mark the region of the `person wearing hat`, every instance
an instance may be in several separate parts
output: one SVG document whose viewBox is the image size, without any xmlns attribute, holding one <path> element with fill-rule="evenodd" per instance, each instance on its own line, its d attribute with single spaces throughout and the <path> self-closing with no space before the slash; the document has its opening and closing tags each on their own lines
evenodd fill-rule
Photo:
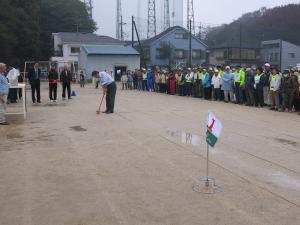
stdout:
<svg viewBox="0 0 300 225">
<path fill-rule="evenodd" d="M 184 78 L 182 70 L 179 70 L 177 76 L 176 81 L 178 89 L 178 91 L 177 91 L 179 96 L 184 96 Z"/>
<path fill-rule="evenodd" d="M 255 71 L 250 68 L 248 68 L 246 69 L 245 78 L 245 93 L 247 102 L 246 105 L 249 106 L 254 106 L 254 88 L 255 80 L 254 82 Z"/>
<path fill-rule="evenodd" d="M 267 62 L 264 66 L 264 72 L 265 76 L 266 80 L 265 78 L 265 83 L 263 88 L 264 96 L 264 103 L 265 105 L 270 106 L 271 102 L 270 89 L 270 78 L 272 74 L 271 65 L 268 63 Z"/>
<path fill-rule="evenodd" d="M 290 113 L 292 110 L 293 102 L 294 98 L 295 88 L 296 88 L 294 84 L 293 79 L 289 70 L 285 70 L 283 73 L 283 77 L 281 83 L 281 88 L 283 100 L 282 107 L 280 111 L 283 112 L 285 112 L 287 108 Z"/>
<path fill-rule="evenodd" d="M 148 69 L 147 76 L 147 91 L 148 91 L 152 92 L 153 90 L 153 74 L 151 70 L 152 69 Z"/>
<path fill-rule="evenodd" d="M 255 77 L 254 78 L 254 89 L 255 105 L 256 107 L 261 106 L 259 107 L 264 107 L 264 101 L 263 88 L 265 84 L 266 80 L 265 73 L 264 75 L 263 70 L 260 66 L 260 68 L 257 68 Z"/>
<path fill-rule="evenodd" d="M 217 69 L 214 70 L 214 75 L 212 77 L 212 82 L 211 80 L 212 88 L 212 96 L 213 100 L 218 101 L 222 100 L 221 99 L 221 93 L 220 91 L 222 78 L 220 74 L 219 75 L 219 70 Z"/>
<path fill-rule="evenodd" d="M 201 77 L 200 73 L 200 69 L 198 68 L 195 72 L 194 70 L 193 81 L 193 96 L 197 98 L 201 97 L 200 96 L 200 81 L 201 83 L 200 75 Z"/>
<path fill-rule="evenodd" d="M 245 79 L 245 73 L 242 68 L 237 68 L 237 70 L 233 73 L 234 75 L 234 87 L 236 99 L 236 104 L 242 104 L 243 102 L 243 89 L 242 89 L 244 85 Z"/>
<path fill-rule="evenodd" d="M 211 94 L 212 92 L 211 79 L 213 75 L 213 73 L 214 73 L 212 68 L 210 68 L 209 71 L 204 74 L 203 84 L 204 88 L 204 98 L 207 100 L 211 100 Z"/>
<path fill-rule="evenodd" d="M 143 68 L 142 71 L 142 90 L 145 91 L 147 90 L 147 74 L 146 69 Z"/>
<path fill-rule="evenodd" d="M 48 74 L 49 90 L 49 96 L 50 102 L 56 102 L 57 98 L 57 88 L 58 78 L 58 74 L 56 70 L 56 68 L 54 64 L 53 65 L 52 63 L 51 68 Z"/>
<path fill-rule="evenodd" d="M 222 77 L 222 88 L 221 88 L 224 92 L 224 100 L 227 104 L 229 101 L 233 102 L 233 81 L 234 77 L 231 71 L 231 70 L 230 66 L 226 66 L 225 69 L 225 71 Z"/>
<path fill-rule="evenodd" d="M 279 70 L 275 68 L 274 68 L 270 77 L 270 89 L 271 101 L 271 105 L 270 110 L 274 110 L 278 111 L 280 107 L 280 101 L 279 94 L 281 83 L 281 77 L 279 74 Z"/>
<path fill-rule="evenodd" d="M 193 76 L 193 72 L 192 74 L 191 68 L 188 68 L 187 72 L 186 70 L 185 79 L 185 95 L 188 96 L 192 96 L 192 88 Z"/>
</svg>

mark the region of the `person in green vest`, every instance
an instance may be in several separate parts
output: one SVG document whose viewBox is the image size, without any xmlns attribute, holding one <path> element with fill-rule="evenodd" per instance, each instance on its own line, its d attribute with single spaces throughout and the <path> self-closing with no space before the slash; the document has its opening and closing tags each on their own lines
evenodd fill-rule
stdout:
<svg viewBox="0 0 300 225">
<path fill-rule="evenodd" d="M 234 87 L 236 99 L 236 103 L 239 104 L 243 104 L 243 89 L 245 82 L 245 73 L 243 69 L 244 68 L 239 68 L 233 73 L 234 75 Z"/>
<path fill-rule="evenodd" d="M 188 96 L 192 96 L 192 88 L 193 78 L 193 74 L 191 70 L 191 68 L 188 68 L 185 74 L 185 95 Z"/>
<path fill-rule="evenodd" d="M 147 91 L 147 74 L 146 69 L 143 68 L 142 71 L 142 89 L 143 91 Z"/>
<path fill-rule="evenodd" d="M 270 89 L 271 101 L 271 105 L 270 110 L 274 110 L 278 111 L 280 107 L 280 101 L 279 94 L 281 83 L 281 77 L 279 74 L 279 70 L 275 68 L 275 69 L 272 70 L 272 73 L 270 77 Z"/>
<path fill-rule="evenodd" d="M 200 96 L 200 81 L 201 83 L 200 76 L 200 72 L 199 68 L 194 71 L 193 80 L 193 96 L 197 98 L 201 97 Z"/>
<path fill-rule="evenodd" d="M 254 78 L 254 90 L 255 106 L 258 107 L 258 106 L 263 107 L 264 105 L 264 95 L 263 88 L 265 83 L 265 79 L 266 79 L 264 72 L 263 74 L 263 70 L 260 66 L 259 68 L 257 68 L 255 77 Z"/>
</svg>

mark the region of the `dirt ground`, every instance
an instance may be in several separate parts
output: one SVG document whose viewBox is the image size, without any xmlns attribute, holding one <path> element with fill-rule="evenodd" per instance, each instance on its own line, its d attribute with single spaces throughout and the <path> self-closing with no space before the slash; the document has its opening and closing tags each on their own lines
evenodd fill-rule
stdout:
<svg viewBox="0 0 300 225">
<path fill-rule="evenodd" d="M 274 112 L 268 110 L 183 97 L 133 91 L 117 91 L 115 115 L 95 114 L 100 98 L 100 91 L 88 86 L 84 89 L 75 86 L 78 96 L 69 101 L 60 101 L 56 104 L 48 102 L 48 86 L 43 85 L 41 105 L 30 104 L 30 90 L 28 90 L 28 116 L 25 121 L 19 116 L 7 116 L 12 125 L 0 128 L 0 225 L 249 225 L 300 225 L 300 116 L 295 114 Z M 206 159 L 205 128 L 208 109 L 213 111 L 223 123 L 223 133 L 215 149 L 211 149 L 211 161 L 210 174 L 215 180 L 217 187 L 214 194 L 196 193 L 192 187 L 200 178 L 205 176 Z"/>
</svg>

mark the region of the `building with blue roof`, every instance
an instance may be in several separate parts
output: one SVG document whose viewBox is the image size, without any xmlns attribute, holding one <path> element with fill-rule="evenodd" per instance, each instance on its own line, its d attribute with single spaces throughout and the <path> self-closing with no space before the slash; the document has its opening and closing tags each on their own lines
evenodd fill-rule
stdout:
<svg viewBox="0 0 300 225">
<path fill-rule="evenodd" d="M 133 71 L 140 68 L 140 54 L 135 49 L 130 46 L 104 45 L 103 46 L 97 45 L 86 45 L 88 46 L 83 45 L 80 52 L 79 57 L 79 70 L 83 70 L 86 75 L 87 79 L 91 78 L 92 71 L 111 71 L 115 74 L 116 80 L 119 80 L 123 72 L 129 70 Z"/>
</svg>

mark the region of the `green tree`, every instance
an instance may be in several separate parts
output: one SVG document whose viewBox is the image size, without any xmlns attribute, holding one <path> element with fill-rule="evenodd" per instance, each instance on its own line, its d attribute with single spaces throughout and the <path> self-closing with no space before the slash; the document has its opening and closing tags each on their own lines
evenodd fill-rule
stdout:
<svg viewBox="0 0 300 225">
<path fill-rule="evenodd" d="M 16 14 L 15 10 L 10 3 L 10 0 L 1 0 L 0 3 L 0 9 L 1 7 L 2 11 L 0 14 L 0 22 L 1 20 L 0 27 L 0 60 L 1 62 L 5 62 L 10 64 L 14 63 L 15 58 L 14 60 L 13 48 L 16 43 L 16 39 L 14 31 L 16 22 Z"/>
</svg>

